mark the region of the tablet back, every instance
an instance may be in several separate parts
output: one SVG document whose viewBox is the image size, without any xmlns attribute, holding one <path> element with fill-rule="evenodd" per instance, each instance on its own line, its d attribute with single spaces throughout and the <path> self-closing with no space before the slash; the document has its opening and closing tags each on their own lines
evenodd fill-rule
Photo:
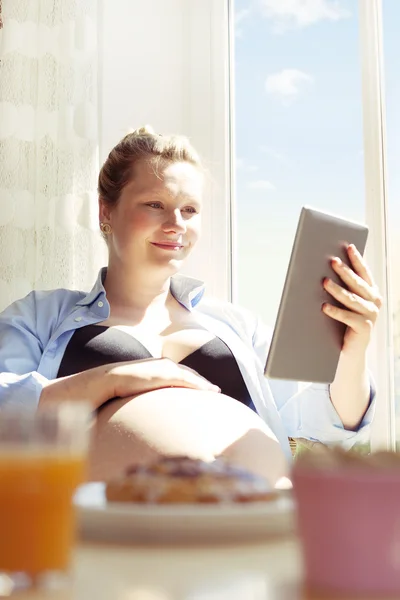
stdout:
<svg viewBox="0 0 400 600">
<path fill-rule="evenodd" d="M 271 345 L 265 369 L 266 377 L 311 382 L 330 383 L 334 380 L 345 331 L 345 326 L 324 314 L 321 309 L 323 303 L 328 302 L 335 305 L 339 305 L 322 287 L 323 278 L 328 277 L 343 286 L 343 284 L 330 265 L 330 259 L 336 255 L 346 263 L 350 264 L 346 249 L 352 242 L 363 255 L 369 230 L 365 225 L 356 223 L 306 207 L 301 212 L 283 291 Z"/>
</svg>

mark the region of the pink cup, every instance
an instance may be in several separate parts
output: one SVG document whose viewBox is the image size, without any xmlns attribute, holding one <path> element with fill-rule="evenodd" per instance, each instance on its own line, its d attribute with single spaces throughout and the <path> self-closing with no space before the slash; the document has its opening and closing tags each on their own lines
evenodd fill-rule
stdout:
<svg viewBox="0 0 400 600">
<path fill-rule="evenodd" d="M 400 469 L 387 469 L 383 470 L 349 467 L 318 469 L 299 464 L 294 467 L 292 478 L 298 509 L 298 528 L 303 548 L 306 574 L 306 586 L 313 590 L 336 593 L 372 595 L 393 594 L 400 598 Z"/>
</svg>

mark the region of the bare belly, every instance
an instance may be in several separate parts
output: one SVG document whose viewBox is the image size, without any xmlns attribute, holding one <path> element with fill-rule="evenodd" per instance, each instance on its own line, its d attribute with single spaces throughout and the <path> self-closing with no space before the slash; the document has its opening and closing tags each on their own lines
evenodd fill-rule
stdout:
<svg viewBox="0 0 400 600">
<path fill-rule="evenodd" d="M 234 399 L 221 394 L 178 388 L 161 389 L 116 401 L 103 408 L 94 425 L 89 464 L 89 480 L 106 480 L 124 471 L 129 465 L 147 462 L 161 455 L 183 455 L 210 460 L 218 456 L 225 456 L 230 460 L 268 478 L 273 485 L 279 478 L 288 474 L 288 464 L 279 443 L 267 425 L 253 411 Z"/>
</svg>

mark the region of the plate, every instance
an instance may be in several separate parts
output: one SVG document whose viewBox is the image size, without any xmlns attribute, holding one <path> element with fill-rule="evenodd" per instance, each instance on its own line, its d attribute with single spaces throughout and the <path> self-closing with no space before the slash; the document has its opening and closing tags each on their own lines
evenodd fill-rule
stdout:
<svg viewBox="0 0 400 600">
<path fill-rule="evenodd" d="M 294 502 L 292 496 L 286 492 L 267 502 L 255 502 L 251 503 L 192 505 L 187 504 L 165 505 L 148 505 L 133 503 L 107 503 L 105 496 L 105 483 L 96 482 L 81 486 L 76 493 L 75 502 L 78 512 L 78 522 L 81 539 L 93 541 L 144 543 L 201 543 L 263 540 L 273 537 L 293 534 L 295 527 L 295 519 Z"/>
</svg>

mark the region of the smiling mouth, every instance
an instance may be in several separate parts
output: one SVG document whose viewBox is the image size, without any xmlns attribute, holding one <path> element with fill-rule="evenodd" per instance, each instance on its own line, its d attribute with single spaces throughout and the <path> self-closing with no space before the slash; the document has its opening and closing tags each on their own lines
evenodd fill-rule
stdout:
<svg viewBox="0 0 400 600">
<path fill-rule="evenodd" d="M 185 247 L 181 244 L 173 242 L 159 243 L 151 242 L 152 245 L 162 249 L 173 251 L 177 251 L 182 249 Z"/>
</svg>

